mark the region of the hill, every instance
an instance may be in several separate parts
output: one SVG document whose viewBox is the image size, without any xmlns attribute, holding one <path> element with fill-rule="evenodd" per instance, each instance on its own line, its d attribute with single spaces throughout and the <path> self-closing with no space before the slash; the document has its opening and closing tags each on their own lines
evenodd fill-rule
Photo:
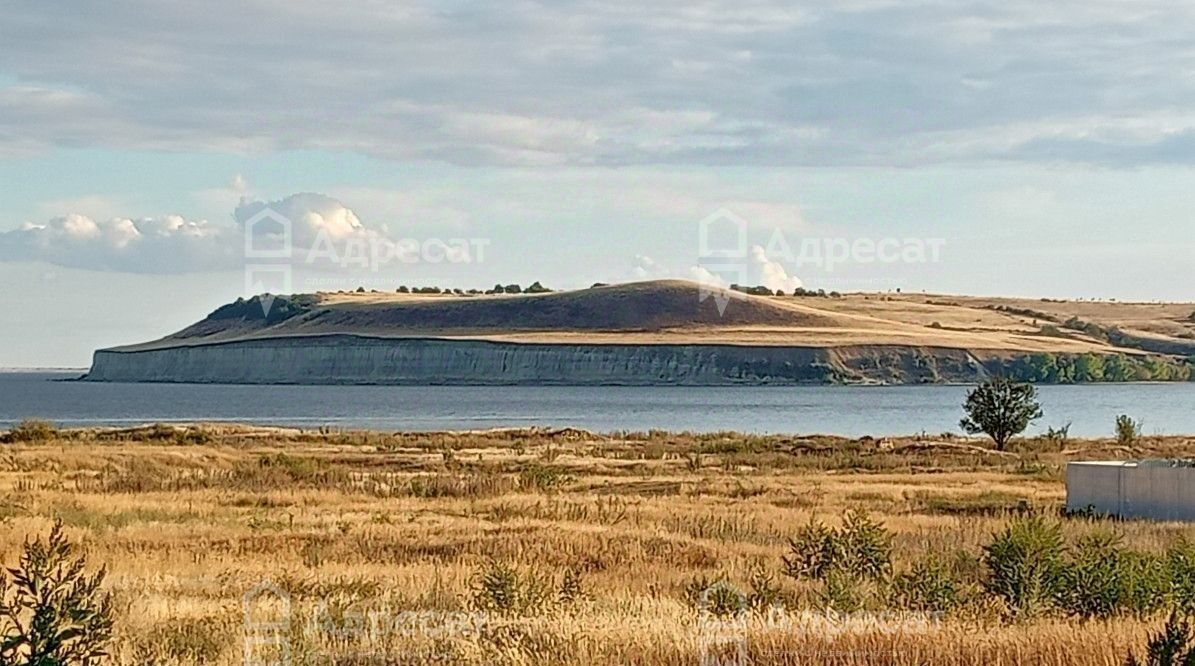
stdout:
<svg viewBox="0 0 1195 666">
<path fill-rule="evenodd" d="M 934 346 L 981 351 L 1082 353 L 1099 352 L 1195 354 L 1195 304 L 1098 303 L 979 297 L 856 293 L 838 297 L 752 296 L 678 280 L 661 280 L 540 294 L 460 295 L 335 292 L 274 299 L 268 317 L 257 298 L 228 305 L 195 324 L 163 339 L 118 349 L 133 350 L 261 338 L 341 334 L 386 337 L 423 337 L 482 339 L 515 342 L 674 344 L 697 343 L 835 346 L 869 344 Z"/>
<path fill-rule="evenodd" d="M 911 383 L 976 380 L 997 372 L 1035 381 L 1126 381 L 1148 379 L 1187 379 L 1193 372 L 1188 357 L 1195 356 L 1195 323 L 1191 304 L 1098 303 L 946 296 L 859 293 L 835 296 L 752 296 L 669 279 L 552 293 L 475 295 L 343 292 L 242 300 L 223 306 L 195 324 L 157 341 L 99 351 L 88 378 L 122 381 L 198 381 L 258 383 L 310 383 L 745 384 L 835 382 Z"/>
</svg>

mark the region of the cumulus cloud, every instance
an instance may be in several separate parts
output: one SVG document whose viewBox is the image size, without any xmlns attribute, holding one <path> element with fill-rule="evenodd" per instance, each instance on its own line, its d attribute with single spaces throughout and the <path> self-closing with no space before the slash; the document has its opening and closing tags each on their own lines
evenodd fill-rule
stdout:
<svg viewBox="0 0 1195 666">
<path fill-rule="evenodd" d="M 235 209 L 234 218 L 240 227 L 244 227 L 246 223 L 257 218 L 268 209 L 271 213 L 289 221 L 295 247 L 308 247 L 322 236 L 334 241 L 341 241 L 357 236 L 369 235 L 374 232 L 367 229 L 354 212 L 338 200 L 324 195 L 311 193 L 300 193 L 275 201 L 244 201 Z"/>
<path fill-rule="evenodd" d="M 778 290 L 790 292 L 803 285 L 802 281 L 795 276 L 790 276 L 784 266 L 780 263 L 769 259 L 763 247 L 756 245 L 751 247 L 750 252 L 751 263 L 755 273 L 759 276 L 759 283 L 773 290 Z"/>
<path fill-rule="evenodd" d="M 756 245 L 750 247 L 745 263 L 737 264 L 731 261 L 714 265 L 713 270 L 708 265 L 696 265 L 689 267 L 688 278 L 703 284 L 725 288 L 737 283 L 746 286 L 762 285 L 772 290 L 790 292 L 803 285 L 802 281 L 797 277 L 788 273 L 786 268 L 779 262 L 770 259 L 762 246 Z"/>
<path fill-rule="evenodd" d="M 697 265 L 690 267 L 689 278 L 695 281 L 705 285 L 724 288 L 729 287 L 731 283 L 721 276 L 703 266 Z"/>
<path fill-rule="evenodd" d="M 644 280 L 657 279 L 667 277 L 671 272 L 664 266 L 649 256 L 643 255 L 636 255 L 634 261 L 634 266 L 632 273 L 635 279 Z"/>
<path fill-rule="evenodd" d="M 227 269 L 237 265 L 234 239 L 239 241 L 239 235 L 229 228 L 210 225 L 205 221 L 192 221 L 176 215 L 143 219 L 117 218 L 98 221 L 81 214 L 70 214 L 39 224 L 28 223 L 16 230 L 0 234 L 0 261 L 41 261 L 61 266 L 95 270 L 143 273 L 180 273 Z"/>
<path fill-rule="evenodd" d="M 234 211 L 234 225 L 214 225 L 202 220 L 190 220 L 178 215 L 135 219 L 119 217 L 99 221 L 76 212 L 41 223 L 27 223 L 15 230 L 0 233 L 0 261 L 38 261 L 71 268 L 136 273 L 188 273 L 236 269 L 244 266 L 246 245 L 269 249 L 286 249 L 298 257 L 316 247 L 337 257 L 348 253 L 347 244 L 394 243 L 383 230 L 367 227 L 352 210 L 338 200 L 321 194 L 299 193 L 274 201 L 242 200 Z M 246 225 L 265 218 L 267 223 Z M 335 263 L 314 268 L 339 267 Z"/>
<path fill-rule="evenodd" d="M 525 1 L 514 5 L 347 2 L 248 0 L 231 13 L 147 0 L 131 0 L 95 13 L 51 12 L 44 3 L 16 3 L 0 23 L 0 71 L 11 77 L 0 85 L 0 153 L 25 153 L 55 146 L 97 146 L 136 149 L 265 151 L 299 149 L 355 151 L 388 158 L 440 160 L 464 165 L 615 165 L 638 164 L 838 165 L 948 164 L 996 160 L 1134 164 L 1195 161 L 1190 139 L 1195 129 L 1195 89 L 1186 48 L 1195 7 L 1167 1 L 1064 0 L 1046 6 L 1035 0 L 982 0 L 973 3 L 781 0 L 660 0 L 649 7 L 627 0 Z M 262 41 L 261 26 L 270 26 L 271 39 Z"/>
</svg>

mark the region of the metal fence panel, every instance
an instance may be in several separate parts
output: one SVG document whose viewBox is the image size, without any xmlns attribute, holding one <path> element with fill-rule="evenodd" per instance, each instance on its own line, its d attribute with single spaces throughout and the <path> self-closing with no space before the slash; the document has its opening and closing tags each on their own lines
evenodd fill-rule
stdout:
<svg viewBox="0 0 1195 666">
<path fill-rule="evenodd" d="M 1068 463 L 1066 476 L 1067 490 L 1067 509 L 1071 511 L 1092 510 L 1096 512 L 1126 518 L 1146 518 L 1160 520 L 1174 520 L 1195 521 L 1195 467 L 1172 465 L 1166 462 L 1101 462 Z"/>
</svg>

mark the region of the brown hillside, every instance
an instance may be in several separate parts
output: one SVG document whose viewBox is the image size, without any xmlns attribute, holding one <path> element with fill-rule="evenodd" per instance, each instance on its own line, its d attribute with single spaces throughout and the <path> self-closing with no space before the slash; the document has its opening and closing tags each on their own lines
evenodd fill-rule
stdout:
<svg viewBox="0 0 1195 666">
<path fill-rule="evenodd" d="M 1109 352 L 1142 353 L 1132 337 L 1110 340 L 1102 332 L 1070 329 L 1062 324 L 1074 315 L 1101 326 L 1152 337 L 1170 353 L 1180 354 L 1195 337 L 1195 322 L 1187 320 L 1192 304 L 1120 304 L 893 294 L 848 294 L 840 298 L 746 295 L 678 280 L 661 280 L 540 294 L 463 296 L 384 293 L 323 293 L 286 299 L 266 319 L 255 301 L 227 305 L 194 325 L 161 340 L 120 349 L 140 349 L 283 336 L 345 334 L 391 337 L 473 338 L 514 342 L 664 344 L 724 344 L 829 347 L 891 345 L 964 349 L 980 357 L 1013 353 L 1045 351 L 1064 353 Z"/>
</svg>

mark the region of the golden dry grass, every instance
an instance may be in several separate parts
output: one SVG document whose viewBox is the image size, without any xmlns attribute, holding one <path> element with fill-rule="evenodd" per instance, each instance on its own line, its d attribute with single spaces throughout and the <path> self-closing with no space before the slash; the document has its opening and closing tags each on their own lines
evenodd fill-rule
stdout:
<svg viewBox="0 0 1195 666">
<path fill-rule="evenodd" d="M 1158 623 L 1156 618 L 1080 622 L 1054 616 L 1014 623 L 981 603 L 929 623 L 879 615 L 872 623 L 828 622 L 805 584 L 779 575 L 788 538 L 813 515 L 834 524 L 847 509 L 865 509 L 895 532 L 896 566 L 930 553 L 962 551 L 976 555 L 994 532 L 1025 507 L 1054 512 L 1065 497 L 1059 466 L 1068 458 L 1101 457 L 1109 442 L 1070 442 L 1066 454 L 1047 442 L 1022 442 L 1016 455 L 992 455 L 963 442 L 644 433 L 602 436 L 574 430 L 433 434 L 313 434 L 281 430 L 210 427 L 184 435 L 171 428 L 77 432 L 42 443 L 11 443 L 0 448 L 0 562 L 14 563 L 24 538 L 44 533 L 59 518 L 95 565 L 107 566 L 118 612 L 113 662 L 123 664 L 242 664 L 242 596 L 265 580 L 287 593 L 293 602 L 290 634 L 292 663 L 698 664 L 712 650 L 742 646 L 749 664 L 1118 664 Z M 695 576 L 722 577 L 742 587 L 756 570 L 773 574 L 789 609 L 784 616 L 750 615 L 740 621 L 713 622 L 686 600 L 685 587 Z M 472 596 L 479 574 L 495 564 L 507 565 L 555 590 L 567 570 L 581 574 L 582 596 L 567 602 L 549 602 L 526 613 L 477 615 Z M 1187 525 L 1134 522 L 1114 526 L 1138 549 L 1160 549 L 1179 535 L 1195 536 Z M 1149 451 L 1168 455 L 1191 447 L 1189 439 L 1147 440 Z M 1066 520 L 1065 529 L 1073 534 L 1096 528 L 1092 520 Z M 372 631 L 353 629 L 353 618 L 372 617 Z"/>
</svg>

